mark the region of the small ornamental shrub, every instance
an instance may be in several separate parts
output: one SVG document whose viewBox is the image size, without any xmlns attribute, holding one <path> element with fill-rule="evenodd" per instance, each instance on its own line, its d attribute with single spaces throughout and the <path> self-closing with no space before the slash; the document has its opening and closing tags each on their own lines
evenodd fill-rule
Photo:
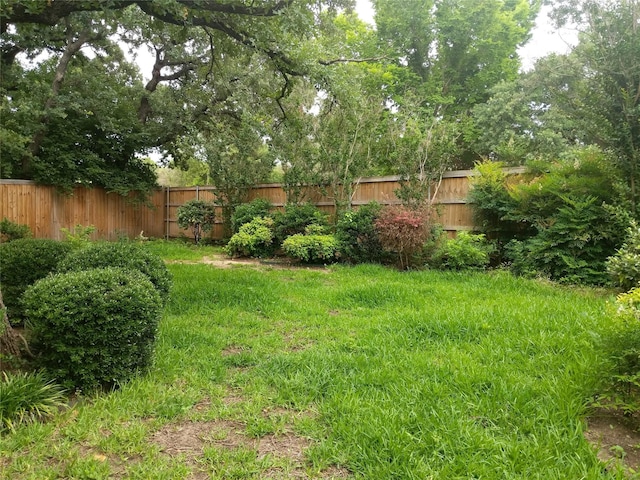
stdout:
<svg viewBox="0 0 640 480">
<path fill-rule="evenodd" d="M 375 222 L 375 226 L 384 249 L 397 255 L 399 268 L 404 269 L 408 268 L 412 265 L 413 256 L 419 252 L 430 237 L 429 214 L 427 210 L 415 210 L 402 206 L 387 206 L 381 210 Z"/>
<path fill-rule="evenodd" d="M 56 270 L 59 273 L 109 267 L 118 267 L 138 271 L 147 276 L 159 292 L 163 306 L 168 301 L 172 282 L 171 275 L 161 258 L 145 249 L 142 245 L 125 242 L 106 242 L 102 243 L 94 243 L 84 248 L 71 252 L 58 266 Z"/>
<path fill-rule="evenodd" d="M 214 225 L 215 219 L 215 206 L 211 203 L 199 200 L 190 200 L 178 208 L 177 215 L 177 221 L 180 228 L 187 229 L 191 229 L 193 233 L 195 243 L 199 244 L 203 232 L 211 231 Z"/>
<path fill-rule="evenodd" d="M 232 236 L 225 248 L 225 252 L 231 256 L 258 257 L 267 257 L 272 255 L 275 249 L 273 226 L 274 220 L 268 217 L 256 217 L 251 221 L 241 226 L 238 232 Z"/>
<path fill-rule="evenodd" d="M 378 263 L 383 261 L 384 257 L 383 251 L 378 232 L 375 226 L 375 222 L 382 208 L 382 206 L 376 202 L 371 202 L 357 209 L 345 212 L 337 223 L 335 236 L 338 244 L 338 249 L 342 259 L 351 263 Z"/>
<path fill-rule="evenodd" d="M 295 205 L 291 204 L 286 206 L 283 212 L 276 212 L 274 215 L 274 231 L 276 240 L 279 246 L 289 236 L 297 234 L 303 234 L 307 226 L 312 225 L 328 226 L 328 217 L 315 206 L 310 204 Z"/>
<path fill-rule="evenodd" d="M 118 268 L 100 268 L 52 275 L 37 282 L 24 293 L 24 303 L 29 325 L 36 365 L 45 369 L 63 385 L 83 389 L 92 389 L 102 386 L 112 386 L 147 368 L 151 363 L 161 306 L 161 299 L 156 289 L 146 276 L 137 271 Z"/>
<path fill-rule="evenodd" d="M 333 235 L 307 235 L 298 234 L 287 237 L 281 246 L 287 256 L 301 261 L 307 263 L 327 263 L 334 262 L 337 258 L 337 241 Z"/>
<path fill-rule="evenodd" d="M 490 261 L 490 255 L 494 249 L 492 245 L 487 242 L 484 234 L 474 234 L 464 231 L 459 231 L 455 239 L 450 239 L 443 243 L 441 253 L 443 267 L 457 270 L 468 269 L 482 269 L 487 267 Z"/>
<path fill-rule="evenodd" d="M 235 208 L 233 215 L 231 217 L 231 227 L 234 234 L 238 232 L 241 226 L 251 221 L 256 217 L 268 217 L 273 206 L 269 200 L 258 198 L 250 202 L 239 205 Z"/>
<path fill-rule="evenodd" d="M 610 371 L 605 374 L 610 378 L 606 391 L 599 396 L 602 406 L 613 408 L 621 408 L 628 414 L 636 413 L 640 408 L 640 289 L 636 288 L 625 294 L 618 296 L 612 315 L 615 321 L 610 328 L 603 336 L 604 341 L 603 351 L 610 364 Z"/>
<path fill-rule="evenodd" d="M 29 238 L 33 235 L 28 225 L 19 224 L 11 221 L 4 217 L 0 223 L 0 243 L 8 242 L 19 239 L 25 238 Z"/>
<path fill-rule="evenodd" d="M 41 420 L 57 412 L 59 408 L 66 405 L 66 398 L 61 387 L 47 379 L 41 372 L 33 373 L 4 373 L 0 381 L 0 432 L 7 430 L 14 431 L 17 426 Z"/>
<path fill-rule="evenodd" d="M 15 323 L 24 316 L 21 304 L 21 296 L 27 287 L 56 269 L 60 261 L 64 259 L 73 248 L 69 243 L 46 239 L 40 239 L 26 238 L 16 240 L 6 243 L 0 244 L 0 285 L 2 290 L 4 303 L 8 311 L 9 318 Z"/>
<path fill-rule="evenodd" d="M 85 226 L 81 224 L 76 224 L 72 229 L 62 228 L 60 230 L 65 236 L 65 241 L 69 242 L 76 248 L 80 248 L 85 246 L 89 244 L 91 240 L 91 235 L 98 229 L 92 225 Z"/>
<path fill-rule="evenodd" d="M 606 265 L 607 271 L 615 285 L 621 287 L 625 290 L 640 286 L 640 227 L 633 221 L 627 231 L 627 237 L 625 242 L 619 250 L 611 257 L 607 260 Z"/>
</svg>

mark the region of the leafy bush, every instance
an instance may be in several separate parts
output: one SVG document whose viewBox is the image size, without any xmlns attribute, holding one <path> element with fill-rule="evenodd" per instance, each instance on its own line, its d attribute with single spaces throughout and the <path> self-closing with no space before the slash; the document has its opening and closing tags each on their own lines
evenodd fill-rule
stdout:
<svg viewBox="0 0 640 480">
<path fill-rule="evenodd" d="M 60 228 L 61 232 L 65 235 L 65 241 L 70 242 L 74 247 L 79 248 L 87 245 L 90 241 L 91 235 L 98 229 L 92 225 L 85 226 L 81 224 L 77 224 L 72 229 Z"/>
<path fill-rule="evenodd" d="M 429 214 L 428 210 L 416 210 L 401 206 L 387 206 L 381 210 L 375 222 L 375 226 L 384 249 L 397 255 L 400 269 L 409 268 L 413 262 L 413 256 L 420 251 L 430 236 Z"/>
<path fill-rule="evenodd" d="M 375 226 L 375 222 L 382 208 L 380 204 L 376 202 L 371 202 L 362 206 L 358 209 L 345 212 L 337 223 L 335 236 L 338 246 L 338 250 L 342 259 L 352 263 L 379 263 L 383 261 L 384 257 L 382 246 L 377 230 Z"/>
<path fill-rule="evenodd" d="M 272 255 L 275 249 L 273 228 L 274 222 L 270 217 L 256 217 L 251 221 L 241 226 L 238 232 L 232 236 L 225 248 L 225 252 L 231 256 L 264 257 Z"/>
<path fill-rule="evenodd" d="M 603 336 L 604 341 L 603 350 L 610 363 L 610 371 L 605 374 L 609 380 L 604 393 L 600 396 L 601 406 L 619 408 L 630 414 L 637 412 L 640 408 L 639 396 L 640 392 L 640 289 L 633 289 L 627 293 L 618 296 L 612 315 L 615 321 L 610 328 Z"/>
<path fill-rule="evenodd" d="M 483 165 L 483 173 L 475 183 L 470 196 L 479 217 L 484 219 L 484 230 L 490 238 L 496 238 L 502 254 L 502 246 L 506 245 L 504 256 L 511 261 L 514 273 L 534 276 L 541 275 L 556 280 L 573 283 L 601 284 L 606 282 L 605 261 L 620 245 L 629 220 L 628 214 L 619 206 L 623 204 L 619 175 L 612 160 L 600 150 L 590 147 L 571 150 L 562 159 L 552 162 L 529 162 L 527 173 L 518 177 L 518 182 L 509 184 L 496 166 Z"/>
<path fill-rule="evenodd" d="M 606 283 L 608 279 L 605 264 L 606 259 L 614 251 L 618 241 L 620 230 L 624 231 L 624 227 L 614 213 L 601 205 L 595 197 L 587 197 L 580 200 L 565 199 L 566 204 L 558 209 L 553 222 L 547 226 L 540 226 L 537 235 L 526 240 L 512 243 L 509 250 L 514 273 L 527 276 L 542 275 L 554 280 L 572 283 L 597 285 Z"/>
<path fill-rule="evenodd" d="M 0 244 L 0 284 L 2 289 L 4 302 L 10 318 L 14 322 L 23 317 L 23 310 L 21 304 L 21 296 L 27 287 L 55 270 L 61 260 L 65 258 L 72 249 L 71 244 L 48 239 L 40 239 L 27 238 L 15 240 L 7 243 Z"/>
<path fill-rule="evenodd" d="M 621 287 L 626 290 L 640 286 L 640 227 L 633 221 L 627 231 L 627 237 L 625 242 L 619 250 L 611 257 L 607 260 L 606 265 L 607 271 L 616 285 Z"/>
<path fill-rule="evenodd" d="M 146 276 L 137 271 L 120 268 L 100 268 L 56 274 L 40 280 L 27 289 L 23 297 L 37 366 L 44 368 L 64 386 L 91 389 L 101 386 L 109 386 L 128 379 L 137 372 L 146 369 L 151 363 L 158 322 L 161 310 L 161 299 L 156 289 Z"/>
<path fill-rule="evenodd" d="M 238 232 L 241 226 L 251 221 L 256 217 L 268 217 L 273 206 L 267 199 L 257 198 L 250 202 L 239 205 L 235 208 L 233 215 L 231 217 L 231 227 L 234 234 Z"/>
<path fill-rule="evenodd" d="M 29 238 L 33 235 L 28 225 L 19 224 L 11 221 L 4 217 L 0 223 L 0 243 L 6 242 L 10 242 L 14 240 L 25 238 Z"/>
<path fill-rule="evenodd" d="M 195 199 L 187 202 L 179 207 L 177 213 L 177 221 L 180 228 L 187 229 L 191 229 L 193 233 L 195 243 L 199 244 L 203 232 L 207 232 L 213 229 L 215 221 L 215 206 L 211 203 Z"/>
<path fill-rule="evenodd" d="M 124 242 L 117 242 L 94 243 L 84 248 L 71 252 L 58 266 L 56 270 L 59 273 L 109 267 L 117 267 L 139 271 L 149 279 L 159 292 L 163 306 L 168 301 L 172 284 L 171 275 L 161 258 L 147 250 L 139 244 Z"/>
<path fill-rule="evenodd" d="M 307 204 L 297 205 L 292 204 L 285 206 L 284 212 L 276 212 L 274 215 L 274 231 L 277 244 L 280 245 L 287 237 L 297 234 L 303 234 L 307 226 L 312 225 L 328 226 L 328 217 L 315 206 L 311 204 Z"/>
<path fill-rule="evenodd" d="M 481 234 L 474 234 L 464 231 L 460 231 L 454 239 L 450 239 L 443 243 L 441 254 L 443 267 L 457 270 L 468 269 L 481 269 L 487 267 L 490 261 L 490 254 L 495 248 L 486 241 L 485 235 Z"/>
<path fill-rule="evenodd" d="M 323 263 L 336 261 L 338 245 L 334 235 L 307 235 L 297 234 L 288 237 L 283 242 L 282 247 L 286 255 L 290 257 L 306 263 Z"/>
<path fill-rule="evenodd" d="M 3 377 L 0 381 L 0 432 L 7 430 L 13 431 L 18 425 L 29 423 L 40 420 L 57 412 L 59 407 L 66 405 L 66 399 L 63 389 L 58 385 L 46 379 L 42 373 L 18 373 L 12 374 L 3 372 Z"/>
</svg>

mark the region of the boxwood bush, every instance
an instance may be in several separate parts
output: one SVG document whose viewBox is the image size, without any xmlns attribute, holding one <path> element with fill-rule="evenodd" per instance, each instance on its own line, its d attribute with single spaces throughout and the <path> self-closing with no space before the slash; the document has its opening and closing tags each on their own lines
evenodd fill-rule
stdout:
<svg viewBox="0 0 640 480">
<path fill-rule="evenodd" d="M 46 370 L 64 386 L 90 390 L 102 386 L 111 386 L 126 380 L 136 373 L 148 367 L 151 363 L 158 322 L 161 310 L 161 299 L 156 289 L 147 277 L 138 271 L 119 268 L 103 268 L 56 274 L 40 280 L 26 290 L 24 294 L 24 304 L 31 336 L 36 365 Z"/>
<path fill-rule="evenodd" d="M 300 205 L 290 204 L 285 206 L 284 211 L 274 213 L 274 231 L 277 244 L 281 245 L 284 240 L 288 237 L 297 234 L 303 234 L 306 228 L 310 225 L 328 226 L 328 216 L 320 211 L 314 204 L 302 204 Z"/>
<path fill-rule="evenodd" d="M 170 273 L 161 258 L 137 244 L 124 242 L 115 242 L 113 243 L 94 243 L 85 248 L 73 251 L 58 265 L 57 272 L 62 273 L 73 271 L 86 270 L 94 268 L 115 267 L 136 270 L 147 276 L 159 292 L 164 306 L 168 300 L 172 283 Z"/>
<path fill-rule="evenodd" d="M 12 323 L 17 323 L 24 316 L 20 298 L 27 287 L 56 269 L 60 261 L 64 259 L 73 248 L 70 244 L 53 240 L 43 239 L 26 238 L 0 244 L 0 284 L 3 294 L 3 299 Z"/>
<path fill-rule="evenodd" d="M 336 225 L 336 238 L 340 255 L 342 260 L 352 263 L 365 263 L 369 262 L 380 263 L 384 260 L 384 254 L 378 233 L 375 227 L 375 222 L 383 206 L 376 202 L 371 202 L 362 206 L 357 210 L 351 210 L 344 213 Z"/>
</svg>

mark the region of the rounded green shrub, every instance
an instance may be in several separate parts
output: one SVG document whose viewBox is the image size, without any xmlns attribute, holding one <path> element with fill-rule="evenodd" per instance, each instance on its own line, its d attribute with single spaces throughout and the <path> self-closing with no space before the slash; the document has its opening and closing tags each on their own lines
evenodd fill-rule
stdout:
<svg viewBox="0 0 640 480">
<path fill-rule="evenodd" d="M 306 228 L 311 225 L 328 226 L 328 219 L 327 215 L 323 213 L 313 204 L 303 204 L 299 205 L 292 204 L 285 206 L 284 211 L 274 213 L 274 231 L 276 240 L 279 246 L 288 237 L 292 235 L 305 233 Z"/>
<path fill-rule="evenodd" d="M 19 319 L 23 318 L 24 314 L 21 304 L 21 297 L 27 287 L 56 269 L 60 261 L 64 259 L 72 250 L 72 246 L 68 243 L 47 239 L 24 238 L 0 244 L 0 285 L 2 289 L 4 303 L 8 310 L 9 317 L 14 324 Z"/>
<path fill-rule="evenodd" d="M 32 233 L 30 227 L 27 225 L 20 224 L 13 222 L 6 218 L 3 218 L 0 222 L 0 242 L 10 242 L 19 239 L 32 237 Z"/>
<path fill-rule="evenodd" d="M 487 242 L 484 234 L 474 234 L 464 231 L 460 231 L 455 238 L 448 240 L 443 244 L 441 252 L 442 258 L 442 267 L 458 270 L 469 269 L 484 269 L 489 265 L 490 259 L 490 255 L 495 248 Z"/>
<path fill-rule="evenodd" d="M 31 336 L 36 365 L 45 369 L 62 385 L 84 389 L 92 389 L 102 386 L 112 386 L 147 368 L 151 363 L 161 306 L 161 299 L 156 289 L 146 276 L 137 271 L 118 268 L 99 268 L 52 275 L 37 282 L 24 292 L 24 304 Z"/>
<path fill-rule="evenodd" d="M 225 248 L 225 252 L 231 256 L 260 257 L 265 257 L 273 254 L 275 245 L 274 244 L 273 219 L 266 217 L 256 217 L 251 221 L 241 226 L 238 232 L 232 236 Z"/>
<path fill-rule="evenodd" d="M 376 202 L 371 202 L 355 210 L 351 210 L 344 213 L 336 225 L 336 239 L 341 258 L 347 262 L 356 263 L 381 263 L 384 258 L 383 248 L 375 226 L 375 222 L 383 206 Z"/>
<path fill-rule="evenodd" d="M 282 245 L 285 254 L 290 257 L 308 263 L 322 263 L 333 262 L 337 260 L 338 243 L 333 235 L 307 235 L 297 234 L 287 237 Z"/>
<path fill-rule="evenodd" d="M 273 206 L 269 200 L 258 198 L 250 202 L 238 205 L 235 209 L 231 219 L 231 227 L 234 234 L 238 232 L 241 226 L 252 221 L 256 217 L 268 217 Z"/>
<path fill-rule="evenodd" d="M 95 243 L 81 249 L 73 251 L 58 265 L 57 272 L 61 273 L 107 267 L 117 267 L 139 271 L 145 275 L 157 289 L 161 297 L 163 306 L 168 300 L 172 283 L 170 272 L 160 257 L 150 252 L 140 245 L 134 243 L 120 242 L 112 243 Z"/>
</svg>

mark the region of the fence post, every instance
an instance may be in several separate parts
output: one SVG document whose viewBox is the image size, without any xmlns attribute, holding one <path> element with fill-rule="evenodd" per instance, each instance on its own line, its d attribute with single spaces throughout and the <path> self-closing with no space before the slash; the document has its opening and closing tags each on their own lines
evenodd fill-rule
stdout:
<svg viewBox="0 0 640 480">
<path fill-rule="evenodd" d="M 169 240 L 170 228 L 170 188 L 168 185 L 166 188 L 166 201 L 165 199 L 166 207 L 166 217 L 165 222 L 166 226 L 165 231 L 165 240 Z"/>
</svg>

